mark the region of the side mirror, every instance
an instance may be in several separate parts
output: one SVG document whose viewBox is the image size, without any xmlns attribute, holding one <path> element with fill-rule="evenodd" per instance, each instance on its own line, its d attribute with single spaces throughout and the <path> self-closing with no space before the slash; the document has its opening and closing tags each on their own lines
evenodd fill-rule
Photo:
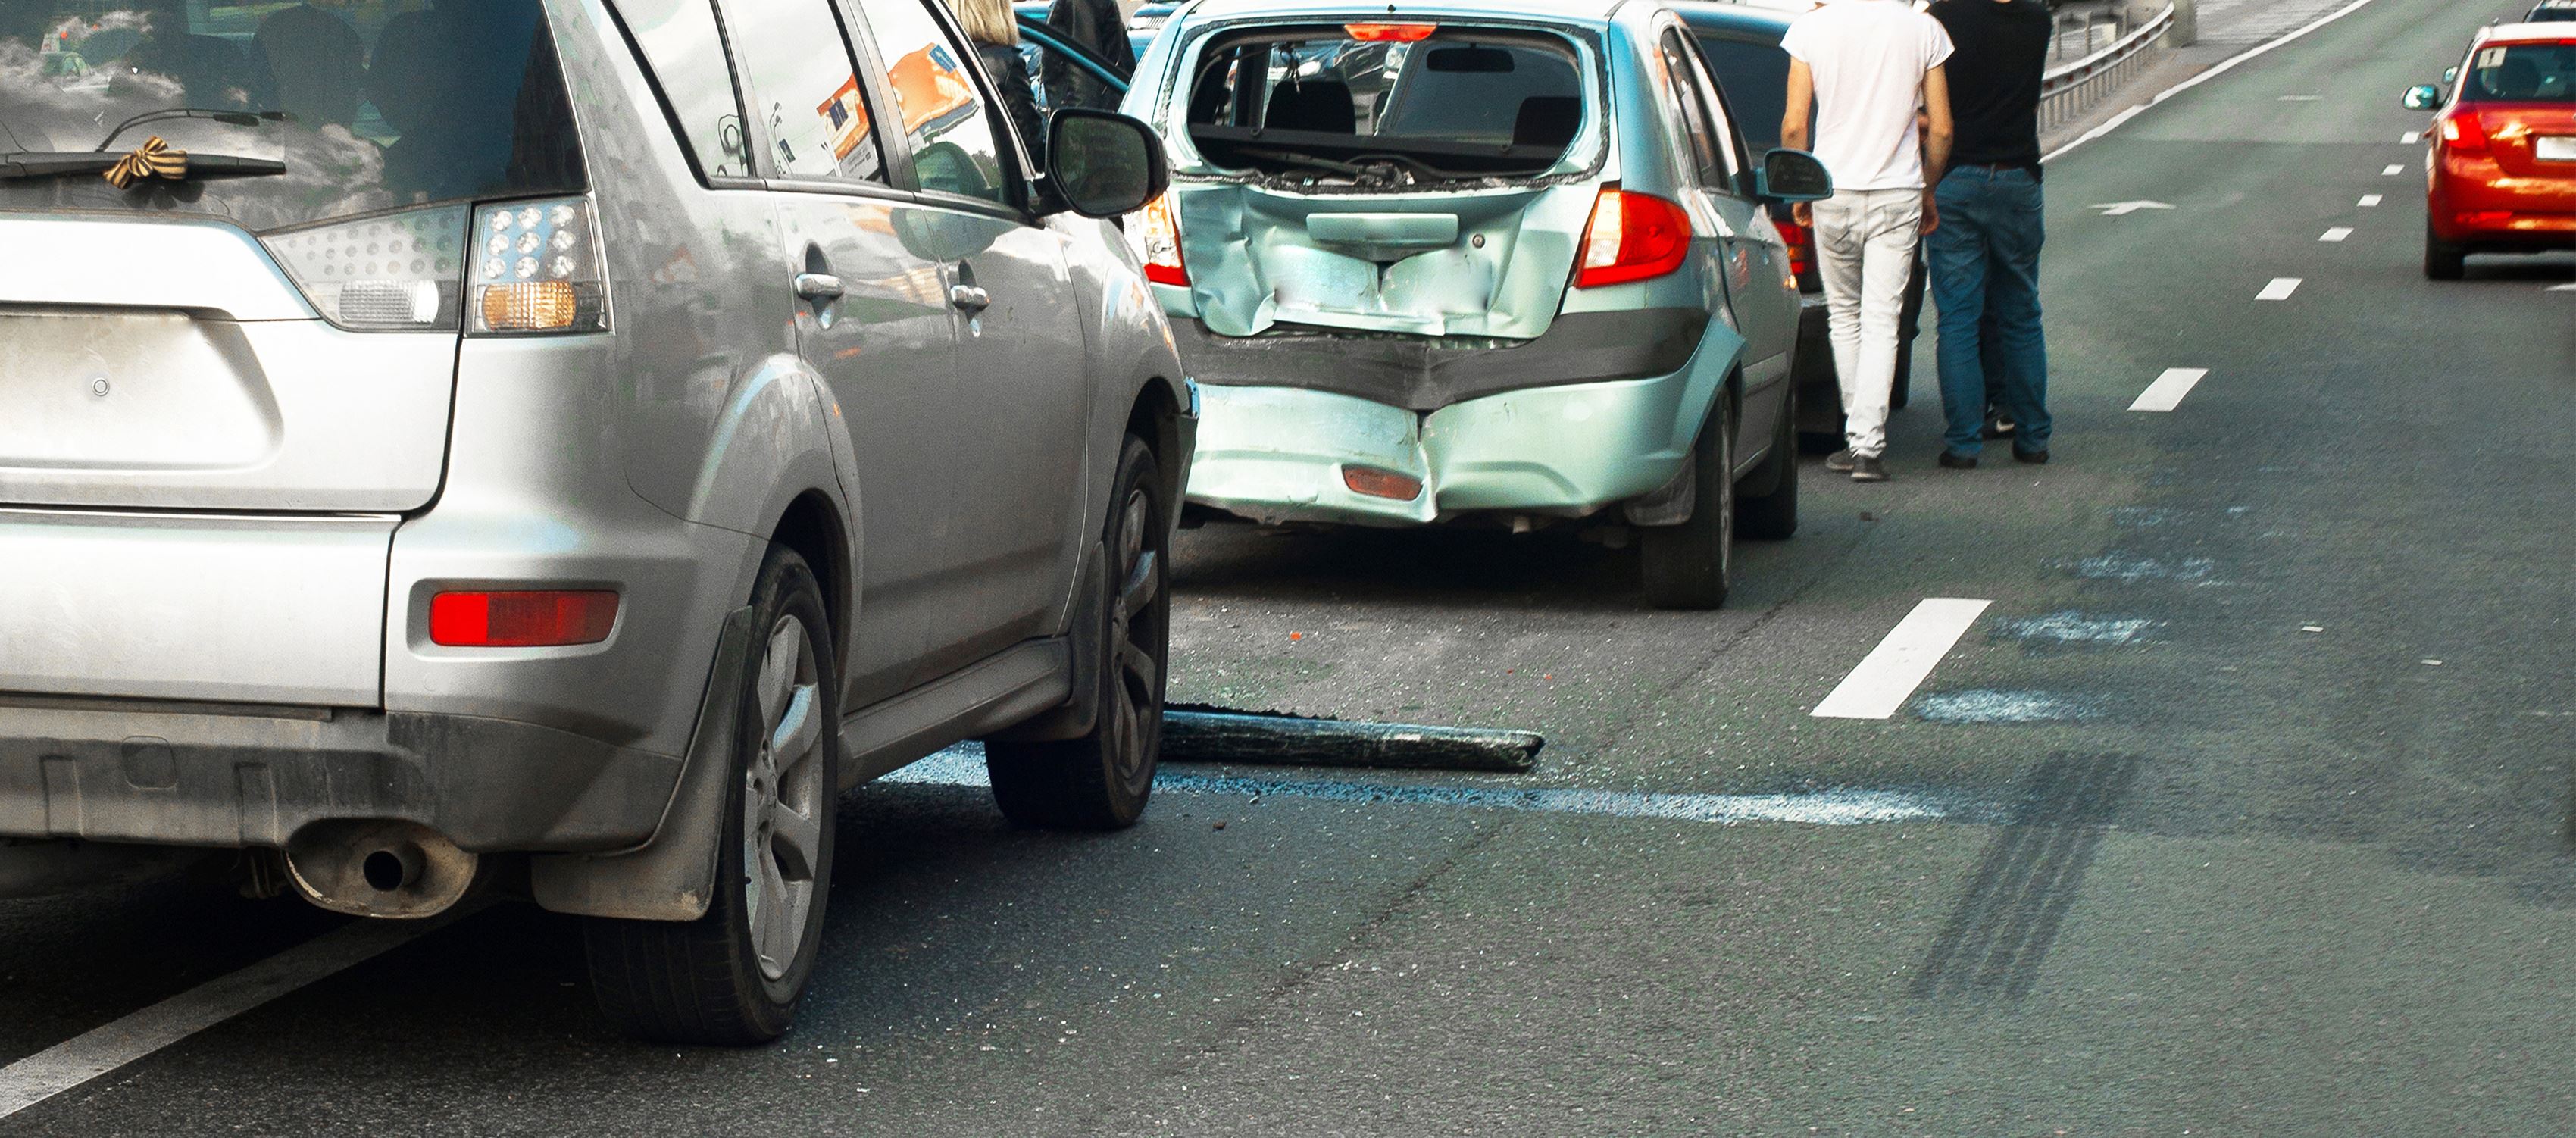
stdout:
<svg viewBox="0 0 2576 1138">
<path fill-rule="evenodd" d="M 1067 107 L 1053 113 L 1047 150 L 1049 179 L 1061 201 L 1074 212 L 1092 218 L 1114 217 L 1139 209 L 1162 193 L 1169 182 L 1168 163 L 1159 137 L 1142 121 L 1113 112 Z"/>
<path fill-rule="evenodd" d="M 1783 202 L 1812 202 L 1828 199 L 1834 195 L 1833 179 L 1824 164 L 1810 153 L 1788 149 L 1774 149 L 1764 155 L 1756 179 L 1756 196 L 1762 199 Z"/>
<path fill-rule="evenodd" d="M 2418 111 L 2428 111 L 2438 109 L 2442 100 L 2440 89 L 2432 85 L 2418 85 L 2409 88 L 2402 97 L 2402 104 L 2406 109 Z"/>
<path fill-rule="evenodd" d="M 2459 76 L 2459 68 L 2456 66 L 2446 68 L 2442 78 L 2444 83 L 2448 84 L 2456 82 Z"/>
</svg>

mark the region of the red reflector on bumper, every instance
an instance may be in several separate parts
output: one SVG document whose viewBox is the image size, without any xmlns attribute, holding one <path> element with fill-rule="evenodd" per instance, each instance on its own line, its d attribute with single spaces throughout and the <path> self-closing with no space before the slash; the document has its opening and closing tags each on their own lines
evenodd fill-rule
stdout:
<svg viewBox="0 0 2576 1138">
<path fill-rule="evenodd" d="M 520 647 L 588 644 L 606 640 L 616 620 L 619 595 L 611 591 L 587 590 L 575 591 L 446 592 L 434 595 L 429 610 L 429 635 L 433 643 L 445 646 L 476 647 Z"/>
<path fill-rule="evenodd" d="M 1408 502 L 1418 497 L 1422 490 L 1421 480 L 1402 474 L 1367 467 L 1344 467 L 1343 474 L 1346 486 L 1354 492 L 1363 495 Z"/>
</svg>

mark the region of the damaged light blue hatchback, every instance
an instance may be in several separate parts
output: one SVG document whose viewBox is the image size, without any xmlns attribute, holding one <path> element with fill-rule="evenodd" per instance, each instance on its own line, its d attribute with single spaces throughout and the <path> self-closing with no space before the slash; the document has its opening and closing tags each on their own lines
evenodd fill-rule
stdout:
<svg viewBox="0 0 2576 1138">
<path fill-rule="evenodd" d="M 1786 247 L 1765 206 L 1829 196 L 1831 179 L 1811 156 L 1786 150 L 1751 158 L 1686 26 L 1658 3 L 1551 0 L 1361 6 L 1293 0 L 1210 0 L 1184 10 L 1141 62 L 1123 109 L 1163 131 L 1175 165 L 1171 189 L 1127 224 L 1204 397 L 1204 417 L 1188 493 L 1191 503 L 1264 522 L 1416 524 L 1476 515 L 1522 527 L 1578 518 L 1639 527 L 1647 596 L 1659 606 L 1714 607 L 1726 596 L 1733 535 L 1785 539 L 1797 525 L 1792 367 L 1800 303 Z"/>
</svg>

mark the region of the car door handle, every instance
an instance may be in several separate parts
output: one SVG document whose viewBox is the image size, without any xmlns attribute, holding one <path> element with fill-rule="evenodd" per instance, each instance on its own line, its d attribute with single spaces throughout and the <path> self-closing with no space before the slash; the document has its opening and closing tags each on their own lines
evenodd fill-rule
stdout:
<svg viewBox="0 0 2576 1138">
<path fill-rule="evenodd" d="M 795 275 L 793 282 L 794 291 L 800 298 L 808 300 L 832 300 L 843 297 L 845 290 L 841 279 L 831 274 L 812 272 L 803 272 Z"/>
<path fill-rule="evenodd" d="M 988 307 L 991 302 L 990 294 L 983 288 L 967 284 L 957 284 L 951 286 L 949 293 L 952 305 L 958 309 L 970 312 L 978 312 Z"/>
</svg>

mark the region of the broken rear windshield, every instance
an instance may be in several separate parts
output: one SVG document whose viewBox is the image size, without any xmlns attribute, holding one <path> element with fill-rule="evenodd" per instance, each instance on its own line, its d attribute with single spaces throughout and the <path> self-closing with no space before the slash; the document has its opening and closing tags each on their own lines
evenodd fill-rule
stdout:
<svg viewBox="0 0 2576 1138">
<path fill-rule="evenodd" d="M 1219 166 L 1366 184 L 1535 175 L 1560 162 L 1587 114 L 1574 52 L 1564 39 L 1546 33 L 1417 25 L 1273 29 L 1230 36 L 1202 51 L 1190 88 L 1189 122 L 1192 141 L 1203 156 Z M 1389 39 L 1388 27 L 1413 38 Z"/>
</svg>

